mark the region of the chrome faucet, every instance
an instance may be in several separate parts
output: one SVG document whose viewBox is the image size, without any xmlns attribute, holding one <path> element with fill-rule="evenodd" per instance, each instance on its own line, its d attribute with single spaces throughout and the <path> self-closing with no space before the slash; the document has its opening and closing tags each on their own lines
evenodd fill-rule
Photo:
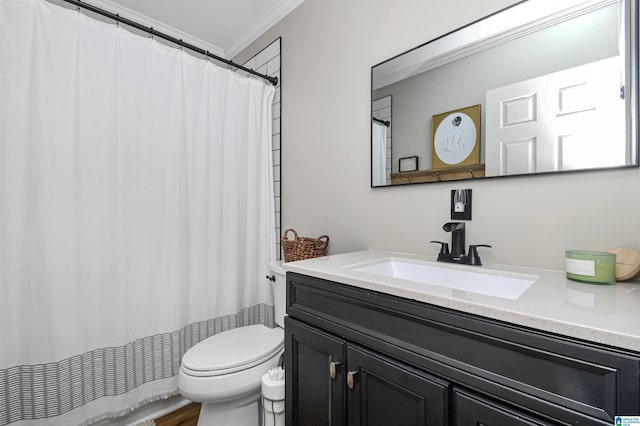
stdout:
<svg viewBox="0 0 640 426">
<path fill-rule="evenodd" d="M 466 264 L 470 265 L 481 266 L 482 264 L 477 251 L 477 247 L 492 247 L 489 245 L 483 244 L 469 245 L 469 249 L 468 254 L 465 254 L 465 223 L 461 222 L 449 222 L 444 224 L 442 228 L 447 232 L 451 232 L 452 236 L 451 250 L 450 252 L 448 243 L 437 241 L 431 241 L 431 243 L 437 243 L 441 245 L 437 260 L 445 262 Z"/>
</svg>

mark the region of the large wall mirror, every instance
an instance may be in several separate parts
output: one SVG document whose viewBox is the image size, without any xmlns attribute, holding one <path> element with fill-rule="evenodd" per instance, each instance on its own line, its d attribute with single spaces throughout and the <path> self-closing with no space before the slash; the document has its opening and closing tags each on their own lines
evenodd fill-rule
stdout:
<svg viewBox="0 0 640 426">
<path fill-rule="evenodd" d="M 637 0 L 528 0 L 517 4 L 372 67 L 371 139 L 372 187 L 465 179 L 638 166 L 637 119 L 638 83 Z"/>
</svg>

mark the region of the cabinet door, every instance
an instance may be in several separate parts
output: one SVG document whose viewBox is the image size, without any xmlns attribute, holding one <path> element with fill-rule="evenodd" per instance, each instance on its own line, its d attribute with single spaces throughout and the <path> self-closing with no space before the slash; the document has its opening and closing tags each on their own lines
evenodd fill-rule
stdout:
<svg viewBox="0 0 640 426">
<path fill-rule="evenodd" d="M 345 392 L 343 367 L 345 342 L 342 340 L 296 321 L 287 317 L 285 321 L 285 358 L 286 426 L 341 426 L 345 424 Z"/>
<path fill-rule="evenodd" d="M 386 357 L 370 352 L 365 349 L 347 344 L 347 402 L 348 424 L 352 426 L 387 426 L 391 425 L 416 426 L 440 426 L 446 424 L 448 383 Z"/>
<path fill-rule="evenodd" d="M 549 423 L 529 417 L 515 410 L 484 399 L 478 396 L 459 389 L 454 389 L 453 396 L 453 408 L 454 426 L 502 426 L 506 425 L 513 426 L 529 426 L 552 425 L 555 423 Z"/>
</svg>

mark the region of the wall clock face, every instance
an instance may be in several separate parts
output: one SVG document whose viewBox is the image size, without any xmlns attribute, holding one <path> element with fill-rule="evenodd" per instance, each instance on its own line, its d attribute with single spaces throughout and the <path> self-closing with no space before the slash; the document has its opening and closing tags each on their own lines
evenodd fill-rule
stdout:
<svg viewBox="0 0 640 426">
<path fill-rule="evenodd" d="M 477 130 L 474 122 L 470 116 L 461 112 L 455 112 L 448 115 L 441 121 L 436 130 L 434 137 L 434 150 L 439 159 L 445 164 L 454 165 L 461 163 L 471 154 L 476 144 Z"/>
</svg>

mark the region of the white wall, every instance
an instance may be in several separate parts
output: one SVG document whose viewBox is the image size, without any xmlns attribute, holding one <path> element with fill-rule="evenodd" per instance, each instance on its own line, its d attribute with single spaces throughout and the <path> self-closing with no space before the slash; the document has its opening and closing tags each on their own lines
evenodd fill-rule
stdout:
<svg viewBox="0 0 640 426">
<path fill-rule="evenodd" d="M 466 187 L 473 189 L 473 219 L 467 226 L 467 243 L 488 243 L 494 248 L 482 250 L 483 261 L 563 270 L 565 249 L 605 250 L 622 246 L 640 248 L 640 171 L 635 169 L 538 176 L 489 179 L 476 182 L 427 184 L 370 189 L 370 67 L 390 57 L 515 2 L 511 0 L 307 0 L 240 55 L 248 57 L 278 37 L 282 36 L 282 227 L 294 227 L 301 234 L 311 236 L 330 234 L 330 254 L 369 248 L 388 249 L 436 255 L 437 249 L 429 240 L 449 238 L 440 228 L 449 218 L 450 189 Z"/>
</svg>

